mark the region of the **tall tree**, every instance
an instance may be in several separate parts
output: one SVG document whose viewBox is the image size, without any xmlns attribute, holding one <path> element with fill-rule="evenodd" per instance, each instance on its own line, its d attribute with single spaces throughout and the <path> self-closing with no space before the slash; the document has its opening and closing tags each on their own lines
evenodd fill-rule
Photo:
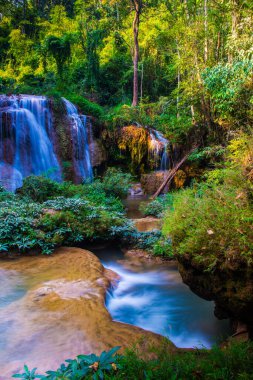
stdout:
<svg viewBox="0 0 253 380">
<path fill-rule="evenodd" d="M 133 78 L 133 97 L 132 106 L 137 106 L 138 104 L 138 74 L 139 52 L 139 33 L 140 17 L 143 7 L 143 0 L 131 0 L 132 3 L 134 8 L 135 16 L 134 14 L 133 27 L 134 44 L 133 57 L 133 69 L 134 73 Z"/>
</svg>

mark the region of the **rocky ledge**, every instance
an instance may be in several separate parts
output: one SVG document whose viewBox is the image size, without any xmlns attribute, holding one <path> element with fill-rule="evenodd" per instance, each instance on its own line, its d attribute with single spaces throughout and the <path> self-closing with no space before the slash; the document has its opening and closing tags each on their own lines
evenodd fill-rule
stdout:
<svg viewBox="0 0 253 380">
<path fill-rule="evenodd" d="M 215 314 L 219 319 L 230 318 L 234 326 L 234 331 L 238 331 L 242 325 L 246 326 L 247 333 L 252 339 L 253 333 L 253 272 L 246 268 L 238 268 L 234 270 L 227 268 L 216 270 L 212 273 L 205 271 L 205 268 L 201 267 L 187 257 L 179 257 L 179 270 L 183 280 L 191 289 L 191 290 L 204 299 L 215 301 Z"/>
</svg>

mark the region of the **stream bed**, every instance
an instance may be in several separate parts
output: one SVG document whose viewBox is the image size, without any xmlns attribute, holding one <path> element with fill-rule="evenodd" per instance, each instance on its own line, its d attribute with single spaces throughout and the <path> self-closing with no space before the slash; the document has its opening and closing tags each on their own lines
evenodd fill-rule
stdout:
<svg viewBox="0 0 253 380">
<path fill-rule="evenodd" d="M 230 332 L 229 320 L 218 320 L 214 315 L 214 302 L 207 301 L 197 296 L 183 283 L 175 262 L 170 262 L 158 263 L 137 258 L 131 257 L 124 258 L 123 252 L 117 248 L 109 247 L 92 251 L 99 257 L 105 267 L 118 273 L 121 278 L 117 288 L 108 292 L 106 303 L 107 308 L 114 320 L 131 324 L 162 335 L 170 339 L 176 346 L 188 348 L 193 347 L 203 347 L 210 348 L 213 344 L 218 343 L 228 336 Z"/>
</svg>

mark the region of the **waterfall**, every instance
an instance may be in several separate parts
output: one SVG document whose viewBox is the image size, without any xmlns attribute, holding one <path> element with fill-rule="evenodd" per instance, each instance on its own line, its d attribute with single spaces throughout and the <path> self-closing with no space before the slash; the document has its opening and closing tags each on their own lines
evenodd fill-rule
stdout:
<svg viewBox="0 0 253 380">
<path fill-rule="evenodd" d="M 169 167 L 169 159 L 167 150 L 168 150 L 169 141 L 159 132 L 153 129 L 149 131 L 149 153 L 155 162 L 156 170 L 159 170 L 163 171 L 168 169 Z"/>
<path fill-rule="evenodd" d="M 162 146 L 161 161 L 160 166 L 160 170 L 167 170 L 169 166 L 169 160 L 168 153 L 167 151 L 169 142 L 160 132 L 156 131 L 155 130 L 156 136 L 158 140 Z"/>
<path fill-rule="evenodd" d="M 61 181 L 61 169 L 55 153 L 53 144 L 51 140 L 52 130 L 52 117 L 47 98 L 42 96 L 25 95 L 19 96 L 8 96 L 2 95 L 0 98 L 0 184 L 10 191 L 14 191 L 18 188 L 22 186 L 22 179 L 32 174 L 37 175 L 44 174 L 57 181 Z"/>
<path fill-rule="evenodd" d="M 93 176 L 90 153 L 89 146 L 89 136 L 91 139 L 92 133 L 89 126 L 87 122 L 87 117 L 83 115 L 79 115 L 77 109 L 71 102 L 64 98 L 62 98 L 65 105 L 68 117 L 71 123 L 71 135 L 72 139 L 73 159 L 73 163 L 75 171 L 77 181 L 92 181 Z"/>
</svg>

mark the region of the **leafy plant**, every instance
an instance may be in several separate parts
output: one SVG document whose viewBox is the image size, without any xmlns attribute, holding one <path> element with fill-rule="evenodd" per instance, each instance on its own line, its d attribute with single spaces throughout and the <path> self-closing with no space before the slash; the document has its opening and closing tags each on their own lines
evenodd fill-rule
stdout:
<svg viewBox="0 0 253 380">
<path fill-rule="evenodd" d="M 170 193 L 163 196 L 158 197 L 157 199 L 153 200 L 147 204 L 145 203 L 141 203 L 140 206 L 140 211 L 146 216 L 153 216 L 158 218 L 162 217 L 166 209 L 171 208 L 173 203 L 173 194 Z"/>
<path fill-rule="evenodd" d="M 24 380 L 30 380 L 41 379 L 45 377 L 41 375 L 38 375 L 36 372 L 37 368 L 32 369 L 31 371 L 29 370 L 27 365 L 25 365 L 24 368 L 24 373 L 20 374 L 16 374 L 11 377 L 16 378 L 18 378 Z"/>
<path fill-rule="evenodd" d="M 103 178 L 103 183 L 102 181 L 104 191 L 109 195 L 119 196 L 121 198 L 126 197 L 129 189 L 131 186 L 132 176 L 128 173 L 123 173 L 120 169 L 112 168 L 108 168 Z"/>
<path fill-rule="evenodd" d="M 25 380 L 43 379 L 56 380 L 62 379 L 79 380 L 92 377 L 93 380 L 103 380 L 105 376 L 115 373 L 122 368 L 120 362 L 123 357 L 115 353 L 121 348 L 117 346 L 108 351 L 103 351 L 100 356 L 94 354 L 86 355 L 80 355 L 75 359 L 67 359 L 66 362 L 68 364 L 61 364 L 59 368 L 55 371 L 48 370 L 45 375 L 36 375 L 36 368 L 31 371 L 30 372 L 26 364 L 24 368 L 25 372 L 22 374 L 17 374 L 12 376 L 15 378 L 19 378 Z"/>
</svg>

